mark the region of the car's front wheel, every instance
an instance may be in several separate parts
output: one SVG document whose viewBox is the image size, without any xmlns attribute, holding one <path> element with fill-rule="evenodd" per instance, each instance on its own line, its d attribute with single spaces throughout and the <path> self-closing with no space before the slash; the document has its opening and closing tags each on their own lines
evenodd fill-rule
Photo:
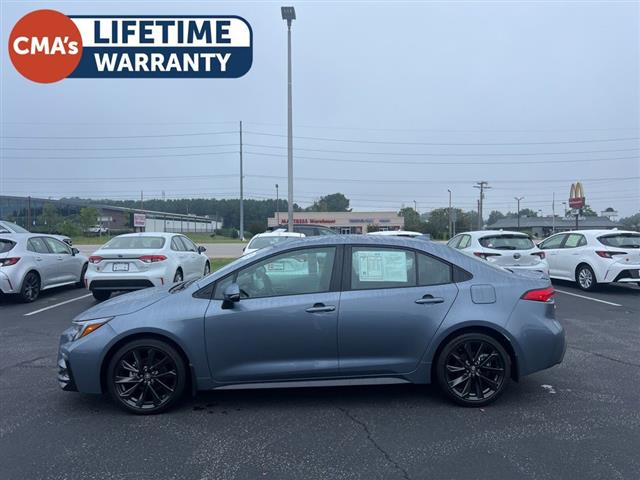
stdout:
<svg viewBox="0 0 640 480">
<path fill-rule="evenodd" d="M 592 291 L 596 289 L 597 285 L 595 274 L 590 266 L 583 264 L 577 268 L 576 273 L 576 282 L 580 289 L 587 291 Z"/>
<path fill-rule="evenodd" d="M 20 292 L 20 297 L 23 302 L 28 303 L 35 301 L 38 297 L 40 293 L 41 287 L 41 282 L 40 277 L 37 272 L 31 271 L 26 274 L 24 278 Z"/>
<path fill-rule="evenodd" d="M 490 336 L 480 333 L 466 333 L 451 339 L 443 348 L 437 360 L 436 367 L 437 378 L 440 385 L 447 396 L 457 404 L 467 407 L 477 407 L 484 406 L 494 401 L 502 394 L 508 383 L 510 376 L 511 362 L 508 354 L 499 342 Z"/>
<path fill-rule="evenodd" d="M 186 380 L 186 369 L 184 361 L 178 352 L 168 343 L 154 339 L 139 339 L 131 342 L 120 348 L 111 358 L 107 371 L 107 381 L 109 393 L 118 406 L 130 412 L 138 414 L 152 414 L 159 413 L 169 408 L 180 399 L 184 391 Z"/>
</svg>

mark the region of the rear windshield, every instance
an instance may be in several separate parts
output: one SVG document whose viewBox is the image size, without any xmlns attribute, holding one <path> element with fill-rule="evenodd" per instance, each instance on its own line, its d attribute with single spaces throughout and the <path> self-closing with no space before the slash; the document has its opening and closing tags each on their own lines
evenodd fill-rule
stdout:
<svg viewBox="0 0 640 480">
<path fill-rule="evenodd" d="M 17 243 L 10 240 L 4 239 L 0 239 L 0 253 L 5 253 L 11 250 L 16 244 Z"/>
<path fill-rule="evenodd" d="M 617 234 L 609 235 L 599 237 L 598 240 L 604 245 L 612 247 L 627 248 L 640 248 L 640 234 L 630 233 L 621 233 Z"/>
<path fill-rule="evenodd" d="M 534 245 L 531 239 L 525 236 L 519 235 L 495 235 L 482 238 L 478 240 L 483 247 L 500 250 L 524 250 L 533 249 Z"/>
<path fill-rule="evenodd" d="M 248 248 L 255 249 L 259 249 L 263 248 L 279 243 L 292 240 L 299 237 L 279 236 L 266 236 L 264 237 L 259 237 L 255 238 L 249 243 Z"/>
<path fill-rule="evenodd" d="M 162 237 L 146 237 L 116 237 L 103 246 L 102 249 L 162 249 L 166 240 Z"/>
</svg>

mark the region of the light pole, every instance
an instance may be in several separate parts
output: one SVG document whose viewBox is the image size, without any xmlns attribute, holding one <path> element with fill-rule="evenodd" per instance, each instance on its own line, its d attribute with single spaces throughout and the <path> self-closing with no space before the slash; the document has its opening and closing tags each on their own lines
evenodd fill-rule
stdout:
<svg viewBox="0 0 640 480">
<path fill-rule="evenodd" d="M 417 210 L 417 203 L 414 199 L 413 204 L 414 202 L 414 210 L 417 214 L 418 211 Z"/>
<path fill-rule="evenodd" d="M 449 196 L 448 220 L 448 231 L 449 239 L 452 238 L 452 220 L 451 216 L 452 212 L 452 193 L 450 189 L 447 189 Z"/>
<path fill-rule="evenodd" d="M 277 184 L 275 184 L 276 192 L 276 219 L 277 225 L 279 228 L 280 223 L 279 218 L 279 185 Z"/>
<path fill-rule="evenodd" d="M 524 199 L 526 197 L 514 197 L 514 198 L 517 202 L 517 228 L 519 231 L 520 227 L 520 201 Z"/>
<path fill-rule="evenodd" d="M 282 19 L 287 22 L 288 56 L 288 231 L 293 232 L 293 158 L 292 147 L 293 143 L 292 136 L 292 91 L 291 36 L 291 25 L 296 16 L 294 6 L 288 7 L 281 7 L 281 11 Z"/>
</svg>

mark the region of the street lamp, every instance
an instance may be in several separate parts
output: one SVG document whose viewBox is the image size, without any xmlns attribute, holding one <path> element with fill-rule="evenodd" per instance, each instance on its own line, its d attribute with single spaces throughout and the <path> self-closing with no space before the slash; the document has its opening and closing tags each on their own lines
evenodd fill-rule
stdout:
<svg viewBox="0 0 640 480">
<path fill-rule="evenodd" d="M 448 227 L 449 240 L 452 236 L 452 217 L 451 219 L 452 211 L 452 193 L 450 189 L 447 189 L 449 196 L 448 220 Z"/>
<path fill-rule="evenodd" d="M 281 7 L 282 19 L 287 22 L 288 54 L 288 148 L 287 146 L 288 154 L 288 231 L 293 232 L 293 155 L 292 150 L 293 146 L 292 135 L 292 94 L 291 39 L 291 25 L 296 16 L 294 6 L 288 7 Z"/>
<path fill-rule="evenodd" d="M 279 217 L 279 192 L 278 194 L 279 185 L 277 184 L 275 184 L 276 192 L 276 218 L 278 228 L 280 224 Z"/>
<path fill-rule="evenodd" d="M 520 201 L 524 199 L 526 197 L 514 197 L 514 198 L 517 202 L 517 228 L 519 231 L 520 227 Z"/>
</svg>

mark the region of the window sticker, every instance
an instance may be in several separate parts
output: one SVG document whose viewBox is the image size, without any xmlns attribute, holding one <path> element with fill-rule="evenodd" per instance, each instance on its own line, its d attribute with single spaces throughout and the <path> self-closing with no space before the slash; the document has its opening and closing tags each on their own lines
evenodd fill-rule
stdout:
<svg viewBox="0 0 640 480">
<path fill-rule="evenodd" d="M 368 281 L 375 282 L 407 282 L 407 261 L 405 252 L 395 251 L 357 251 L 355 254 L 355 266 L 358 273 L 359 281 L 364 282 Z"/>
<path fill-rule="evenodd" d="M 289 258 L 285 258 L 266 264 L 265 266 L 268 273 L 270 275 L 283 273 L 299 275 L 309 275 L 309 264 L 304 258 L 304 260 Z"/>
</svg>

